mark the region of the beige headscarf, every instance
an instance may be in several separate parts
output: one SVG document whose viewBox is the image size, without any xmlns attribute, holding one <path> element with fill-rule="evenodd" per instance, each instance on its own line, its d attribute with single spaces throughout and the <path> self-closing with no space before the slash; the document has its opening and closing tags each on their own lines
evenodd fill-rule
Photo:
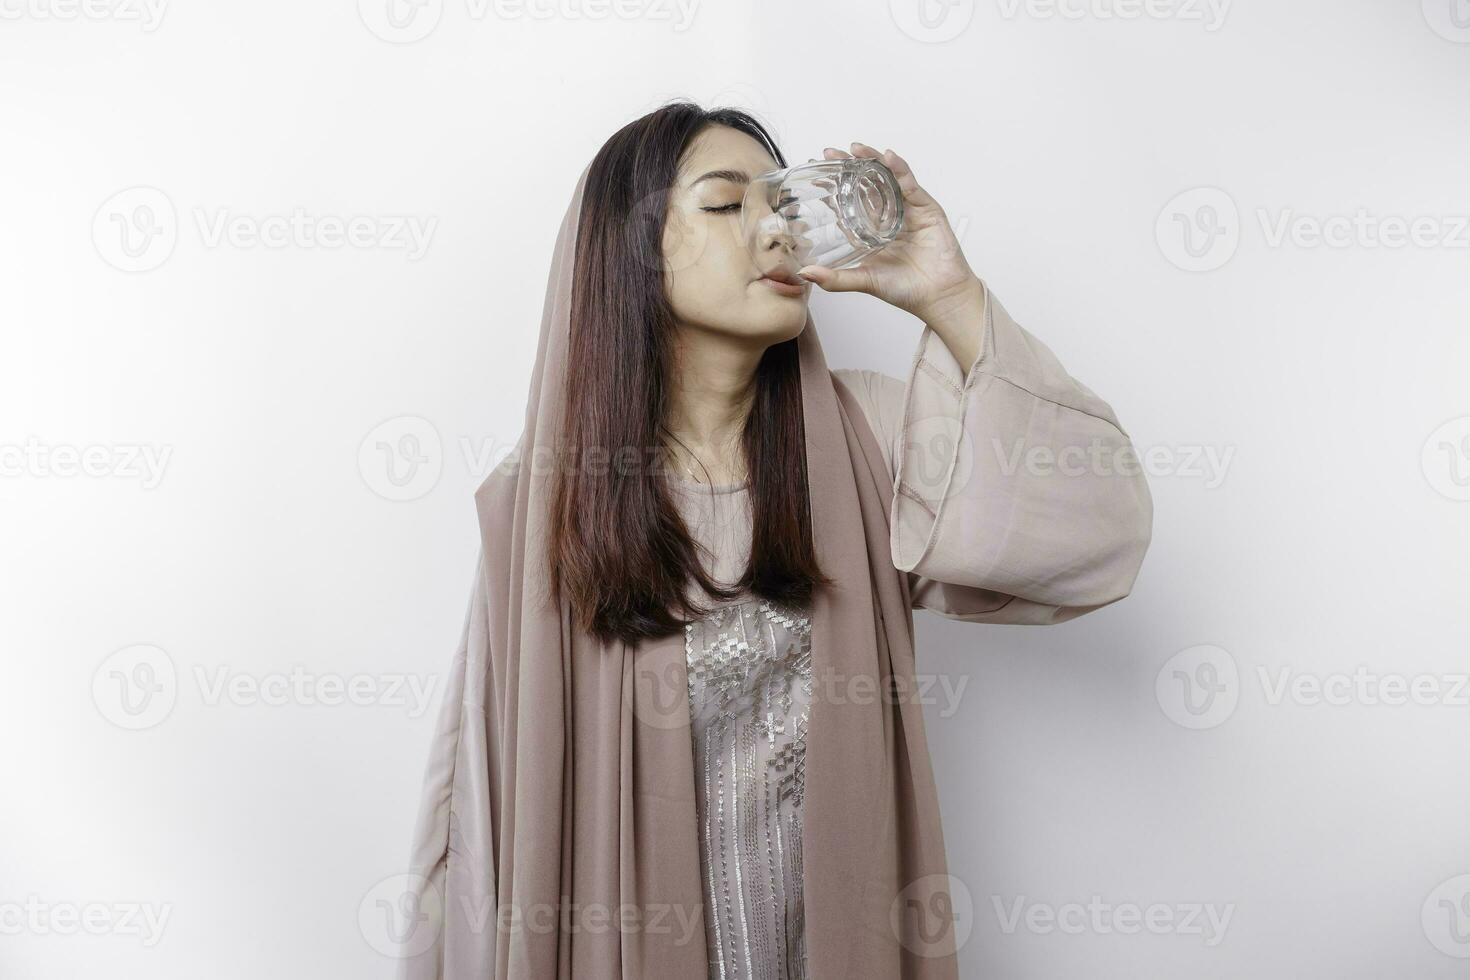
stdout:
<svg viewBox="0 0 1470 980">
<path fill-rule="evenodd" d="M 636 646 L 604 645 L 574 630 L 565 600 L 541 603 L 541 560 L 547 537 L 550 454 L 561 426 L 575 241 L 587 172 L 584 168 L 563 219 L 547 284 L 539 345 L 519 451 L 486 479 L 475 493 L 483 550 L 463 639 L 454 658 L 430 757 L 412 853 L 420 929 L 435 933 L 428 950 L 403 960 L 403 980 L 526 980 L 623 978 L 688 980 L 707 976 L 684 641 L 682 634 Z M 820 565 L 838 584 L 818 590 L 811 607 L 813 699 L 806 747 L 803 855 L 806 942 L 810 977 L 849 980 L 956 977 L 951 903 L 936 793 L 918 699 L 883 694 L 916 690 L 909 583 L 889 553 L 892 491 L 881 450 L 859 408 L 832 379 L 810 314 L 798 341 L 813 538 Z"/>
</svg>

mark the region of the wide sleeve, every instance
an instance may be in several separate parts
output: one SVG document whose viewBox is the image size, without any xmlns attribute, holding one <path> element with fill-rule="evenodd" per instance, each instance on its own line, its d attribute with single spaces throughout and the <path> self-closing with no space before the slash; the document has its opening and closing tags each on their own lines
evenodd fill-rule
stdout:
<svg viewBox="0 0 1470 980">
<path fill-rule="evenodd" d="M 483 549 L 477 560 L 473 587 L 460 640 L 450 661 L 443 696 L 429 750 L 409 860 L 409 871 L 397 915 L 397 980 L 451 980 L 496 977 L 495 880 L 494 825 L 490 784 L 497 769 L 491 756 L 491 720 L 486 705 L 489 652 L 489 606 Z"/>
<path fill-rule="evenodd" d="M 1020 624 L 1058 624 L 1128 596 L 1151 538 L 1152 500 L 1137 454 L 1110 406 L 1066 371 L 1050 349 L 1013 320 L 986 287 L 981 350 L 965 371 L 936 332 L 925 326 L 905 382 L 874 370 L 834 370 L 855 397 L 884 451 L 895 491 L 890 516 L 894 567 L 909 574 L 913 605 L 962 621 Z"/>
</svg>

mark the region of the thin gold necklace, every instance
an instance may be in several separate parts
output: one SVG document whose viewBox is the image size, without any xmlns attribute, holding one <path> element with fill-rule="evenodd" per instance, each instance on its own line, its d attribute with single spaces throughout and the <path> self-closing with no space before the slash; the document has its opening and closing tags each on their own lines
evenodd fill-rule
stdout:
<svg viewBox="0 0 1470 980">
<path fill-rule="evenodd" d="M 691 463 L 685 461 L 683 468 L 693 482 L 700 484 L 705 484 L 704 480 L 700 479 Z M 698 457 L 686 449 L 684 450 L 692 460 L 698 461 Z M 677 454 L 672 444 L 667 447 L 671 454 L 677 458 Z"/>
<path fill-rule="evenodd" d="M 683 465 L 687 474 L 694 483 L 703 483 L 696 474 L 692 463 L 686 462 Z M 691 459 L 697 458 L 690 451 L 689 455 Z M 673 451 L 671 446 L 671 453 Z"/>
</svg>

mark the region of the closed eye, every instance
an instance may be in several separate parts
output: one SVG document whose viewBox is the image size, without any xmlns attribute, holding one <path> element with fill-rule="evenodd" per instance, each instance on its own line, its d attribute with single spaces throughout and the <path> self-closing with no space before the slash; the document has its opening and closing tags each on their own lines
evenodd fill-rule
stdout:
<svg viewBox="0 0 1470 980">
<path fill-rule="evenodd" d="M 742 206 L 742 202 L 735 202 L 724 206 L 716 207 L 701 207 L 702 211 L 713 213 L 723 213 L 732 211 L 738 209 Z"/>
</svg>

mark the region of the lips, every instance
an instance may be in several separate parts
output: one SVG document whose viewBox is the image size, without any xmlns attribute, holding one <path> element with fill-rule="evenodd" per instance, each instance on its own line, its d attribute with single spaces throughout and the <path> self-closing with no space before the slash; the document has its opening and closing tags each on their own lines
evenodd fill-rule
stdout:
<svg viewBox="0 0 1470 980">
<path fill-rule="evenodd" d="M 764 272 L 762 278 L 770 279 L 780 282 L 799 286 L 803 286 L 807 283 L 797 275 L 782 268 L 778 267 Z"/>
</svg>

